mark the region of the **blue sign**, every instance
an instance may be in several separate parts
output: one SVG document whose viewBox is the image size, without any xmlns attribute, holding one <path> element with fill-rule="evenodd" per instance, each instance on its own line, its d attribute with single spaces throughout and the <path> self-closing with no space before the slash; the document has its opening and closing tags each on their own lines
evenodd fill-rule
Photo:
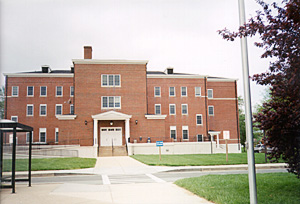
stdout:
<svg viewBox="0 0 300 204">
<path fill-rule="evenodd" d="M 156 141 L 156 146 L 158 147 L 163 146 L 163 141 Z"/>
</svg>

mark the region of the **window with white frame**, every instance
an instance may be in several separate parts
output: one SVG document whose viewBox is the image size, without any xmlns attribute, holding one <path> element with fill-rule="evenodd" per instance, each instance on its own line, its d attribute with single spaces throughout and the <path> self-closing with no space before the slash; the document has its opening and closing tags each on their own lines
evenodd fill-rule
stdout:
<svg viewBox="0 0 300 204">
<path fill-rule="evenodd" d="M 214 114 L 214 106 L 208 106 L 208 112 L 209 116 L 213 116 Z"/>
<path fill-rule="evenodd" d="M 120 109 L 121 107 L 121 96 L 102 96 L 102 109 Z"/>
<path fill-rule="evenodd" d="M 197 97 L 201 96 L 201 87 L 195 87 L 195 96 Z"/>
<path fill-rule="evenodd" d="M 44 143 L 46 143 L 46 128 L 39 128 L 39 142 Z"/>
<path fill-rule="evenodd" d="M 156 115 L 160 115 L 161 113 L 161 104 L 155 104 L 155 113 Z"/>
<path fill-rule="evenodd" d="M 58 143 L 59 139 L 59 128 L 55 128 L 55 142 Z"/>
<path fill-rule="evenodd" d="M 187 115 L 188 113 L 188 106 L 189 105 L 185 104 L 180 105 L 182 106 L 182 115 Z"/>
<path fill-rule="evenodd" d="M 207 92 L 207 97 L 209 98 L 213 98 L 213 89 L 208 89 Z"/>
<path fill-rule="evenodd" d="M 181 96 L 187 96 L 187 87 L 181 87 Z"/>
<path fill-rule="evenodd" d="M 170 126 L 170 137 L 175 140 L 176 140 L 177 136 L 176 138 L 176 126 Z"/>
<path fill-rule="evenodd" d="M 63 96 L 63 86 L 56 86 L 56 96 L 59 97 Z"/>
<path fill-rule="evenodd" d="M 27 108 L 26 115 L 29 116 L 33 116 L 34 113 L 33 104 L 27 104 Z"/>
<path fill-rule="evenodd" d="M 62 115 L 63 114 L 62 111 L 62 104 L 56 104 L 55 113 L 55 115 Z"/>
<path fill-rule="evenodd" d="M 73 97 L 74 95 L 74 86 L 71 86 L 70 89 L 70 96 Z"/>
<path fill-rule="evenodd" d="M 182 126 L 182 136 L 183 140 L 188 140 L 189 139 L 188 132 L 188 126 Z"/>
<path fill-rule="evenodd" d="M 70 114 L 73 115 L 74 115 L 74 105 L 72 103 L 70 106 Z"/>
<path fill-rule="evenodd" d="M 197 114 L 196 117 L 196 124 L 198 125 L 202 125 L 202 114 Z"/>
<path fill-rule="evenodd" d="M 17 97 L 18 97 L 19 91 L 19 86 L 12 86 L 12 96 Z"/>
<path fill-rule="evenodd" d="M 40 96 L 47 96 L 47 86 L 41 86 L 40 89 Z"/>
<path fill-rule="evenodd" d="M 27 96 L 30 97 L 34 96 L 34 86 L 27 86 Z"/>
<path fill-rule="evenodd" d="M 47 114 L 47 105 L 45 104 L 40 104 L 40 116 L 46 116 Z"/>
<path fill-rule="evenodd" d="M 203 135 L 199 134 L 197 134 L 197 142 L 203 142 Z"/>
<path fill-rule="evenodd" d="M 104 74 L 102 75 L 101 76 L 101 85 L 104 87 L 120 87 L 121 85 L 121 79 L 120 75 L 110 75 Z"/>
<path fill-rule="evenodd" d="M 169 96 L 175 96 L 175 87 L 169 87 Z"/>
<path fill-rule="evenodd" d="M 18 116 L 11 116 L 11 120 L 15 122 L 18 122 Z"/>
<path fill-rule="evenodd" d="M 30 143 L 30 133 L 28 132 L 26 132 L 26 143 Z M 32 131 L 31 140 L 33 143 L 33 133 Z"/>
<path fill-rule="evenodd" d="M 154 96 L 156 97 L 160 97 L 161 95 L 161 87 L 154 87 Z"/>
<path fill-rule="evenodd" d="M 172 115 L 176 115 L 176 105 L 174 104 L 169 104 L 169 114 Z"/>
</svg>

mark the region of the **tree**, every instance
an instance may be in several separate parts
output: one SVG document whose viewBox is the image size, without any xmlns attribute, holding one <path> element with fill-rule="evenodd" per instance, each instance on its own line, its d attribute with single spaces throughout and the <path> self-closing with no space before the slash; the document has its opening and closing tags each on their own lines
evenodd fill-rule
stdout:
<svg viewBox="0 0 300 204">
<path fill-rule="evenodd" d="M 252 78 L 257 84 L 270 86 L 270 100 L 263 103 L 261 112 L 256 115 L 254 120 L 258 122 L 258 127 L 262 130 L 266 131 L 267 139 L 267 144 L 275 148 L 269 158 L 273 158 L 276 162 L 281 156 L 288 164 L 288 171 L 295 174 L 300 178 L 300 86 L 300 0 L 283 0 L 280 6 L 276 3 L 268 4 L 263 1 L 257 0 L 258 4 L 262 7 L 262 11 L 257 11 L 257 15 L 249 19 L 249 21 L 239 28 L 238 32 L 231 32 L 226 29 L 218 31 L 224 39 L 232 41 L 243 36 L 251 37 L 255 35 L 259 35 L 260 41 L 254 45 L 265 50 L 261 57 L 264 58 L 273 58 L 272 62 L 270 62 L 268 70 L 264 73 L 254 75 Z"/>
<path fill-rule="evenodd" d="M 4 117 L 4 104 L 5 94 L 4 96 L 5 92 L 5 88 L 3 85 L 0 89 L 0 119 L 3 119 Z"/>
</svg>

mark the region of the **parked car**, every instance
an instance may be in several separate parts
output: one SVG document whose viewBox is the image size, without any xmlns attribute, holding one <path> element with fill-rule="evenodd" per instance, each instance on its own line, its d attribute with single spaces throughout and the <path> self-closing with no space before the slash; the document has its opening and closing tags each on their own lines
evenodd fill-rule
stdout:
<svg viewBox="0 0 300 204">
<path fill-rule="evenodd" d="M 257 144 L 254 148 L 254 153 L 265 153 L 266 150 L 268 152 L 266 153 L 271 153 L 272 152 L 274 148 L 268 147 L 266 148 L 268 149 L 266 149 L 264 144 Z"/>
</svg>

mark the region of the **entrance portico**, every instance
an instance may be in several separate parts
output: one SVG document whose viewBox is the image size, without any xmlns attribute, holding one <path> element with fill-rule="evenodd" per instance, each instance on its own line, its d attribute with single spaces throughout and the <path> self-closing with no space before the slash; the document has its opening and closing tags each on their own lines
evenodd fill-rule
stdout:
<svg viewBox="0 0 300 204">
<path fill-rule="evenodd" d="M 102 113 L 96 115 L 92 115 L 92 117 L 94 121 L 94 132 L 93 136 L 94 140 L 93 145 L 94 147 L 98 147 L 98 122 L 101 121 L 107 121 L 124 120 L 125 122 L 125 141 L 127 145 L 128 143 L 128 139 L 130 136 L 130 123 L 129 125 L 130 118 L 133 116 L 122 113 L 114 111 L 110 111 Z M 117 130 L 119 129 L 115 129 L 113 130 Z"/>
<path fill-rule="evenodd" d="M 212 139 L 215 135 L 217 137 L 216 140 L 217 148 L 220 148 L 219 136 L 221 132 L 219 131 L 215 131 L 212 130 L 208 131 L 208 134 L 211 135 Z M 213 142 L 213 139 L 212 140 Z"/>
</svg>

